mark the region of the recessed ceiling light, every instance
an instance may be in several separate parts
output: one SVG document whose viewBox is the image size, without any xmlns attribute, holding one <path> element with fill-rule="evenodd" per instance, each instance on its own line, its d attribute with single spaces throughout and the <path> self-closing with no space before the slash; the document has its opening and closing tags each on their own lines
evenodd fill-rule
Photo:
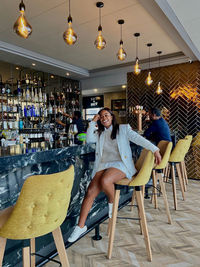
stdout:
<svg viewBox="0 0 200 267">
<path fill-rule="evenodd" d="M 54 77 L 54 75 L 49 76 L 53 79 Z"/>
<path fill-rule="evenodd" d="M 123 90 L 125 87 L 126 89 L 126 85 L 122 85 Z"/>
<path fill-rule="evenodd" d="M 95 87 L 94 92 L 98 92 L 98 89 L 96 88 Z"/>
<path fill-rule="evenodd" d="M 19 70 L 19 67 L 16 67 L 16 70 Z"/>
<path fill-rule="evenodd" d="M 36 64 L 34 63 L 32 63 L 32 66 L 36 66 Z"/>
<path fill-rule="evenodd" d="M 66 75 L 69 76 L 70 75 L 67 71 Z"/>
</svg>

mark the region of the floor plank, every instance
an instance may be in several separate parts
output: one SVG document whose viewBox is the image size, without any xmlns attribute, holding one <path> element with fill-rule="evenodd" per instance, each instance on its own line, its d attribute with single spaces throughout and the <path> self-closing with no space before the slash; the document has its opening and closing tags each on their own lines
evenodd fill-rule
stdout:
<svg viewBox="0 0 200 267">
<path fill-rule="evenodd" d="M 138 221 L 128 220 L 117 220 L 114 245 L 111 261 L 106 258 L 108 242 L 108 237 L 106 236 L 108 221 L 104 222 L 99 229 L 103 239 L 99 241 L 94 241 L 90 238 L 94 235 L 94 231 L 90 233 L 67 250 L 67 254 L 70 262 L 70 267 L 155 267 L 200 267 L 200 225 L 199 221 L 200 207 L 199 201 L 200 197 L 200 181 L 194 180 L 189 180 L 188 190 L 185 194 L 186 200 L 183 202 L 181 192 L 177 187 L 178 211 L 174 211 L 173 202 L 172 188 L 171 184 L 166 184 L 166 188 L 172 220 L 172 225 L 168 224 L 162 197 L 158 197 L 159 209 L 155 210 L 150 201 L 145 199 L 145 208 L 153 256 L 153 260 L 151 263 L 147 261 L 147 256 L 143 236 L 141 235 Z M 135 207 L 133 212 L 130 212 L 130 207 L 125 207 L 119 212 L 119 216 L 137 217 L 137 210 Z M 54 263 L 48 263 L 44 267 L 57 267 L 58 265 Z"/>
</svg>

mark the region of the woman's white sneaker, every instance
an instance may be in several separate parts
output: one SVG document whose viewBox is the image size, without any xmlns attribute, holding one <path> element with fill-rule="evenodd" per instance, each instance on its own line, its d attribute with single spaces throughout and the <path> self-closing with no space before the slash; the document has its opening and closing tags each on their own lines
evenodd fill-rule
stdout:
<svg viewBox="0 0 200 267">
<path fill-rule="evenodd" d="M 74 231 L 73 231 L 68 239 L 68 242 L 75 242 L 83 233 L 87 231 L 87 227 L 86 225 L 82 228 L 81 228 L 78 226 L 75 227 Z"/>
</svg>

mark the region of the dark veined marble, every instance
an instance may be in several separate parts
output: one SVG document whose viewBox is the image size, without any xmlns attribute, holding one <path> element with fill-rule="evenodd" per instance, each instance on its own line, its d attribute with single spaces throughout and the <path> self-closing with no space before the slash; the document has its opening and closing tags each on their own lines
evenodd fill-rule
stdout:
<svg viewBox="0 0 200 267">
<path fill-rule="evenodd" d="M 1 210 L 15 204 L 20 192 L 25 179 L 31 175 L 56 173 L 67 169 L 72 163 L 75 168 L 75 176 L 68 213 L 66 219 L 61 227 L 65 243 L 78 220 L 81 204 L 88 186 L 91 180 L 91 176 L 94 160 L 94 145 L 83 145 L 59 148 L 53 148 L 51 144 L 50 148 L 46 144 L 39 150 L 33 150 L 27 146 L 19 149 L 16 149 L 10 153 L 10 147 L 8 151 L 1 151 L 0 164 L 0 208 Z M 7 267 L 22 266 L 22 249 L 23 242 L 21 241 L 8 240 L 7 243 L 3 266 Z M 107 214 L 108 210 L 107 205 L 107 199 L 104 193 L 100 193 L 96 199 L 90 212 L 86 223 L 89 229 L 91 227 Z M 42 237 L 36 238 L 36 251 L 43 255 L 48 255 L 55 250 L 53 239 L 51 233 Z M 121 192 L 120 201 L 128 199 L 131 197 L 131 193 L 128 189 Z M 133 146 L 133 151 L 137 153 L 137 146 Z M 42 259 L 38 258 L 37 257 L 37 263 Z"/>
</svg>

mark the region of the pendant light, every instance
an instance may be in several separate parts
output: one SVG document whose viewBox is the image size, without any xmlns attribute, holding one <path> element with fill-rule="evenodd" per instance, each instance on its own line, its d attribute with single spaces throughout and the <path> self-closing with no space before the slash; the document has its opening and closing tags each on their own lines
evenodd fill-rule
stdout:
<svg viewBox="0 0 200 267">
<path fill-rule="evenodd" d="M 163 91 L 161 87 L 160 80 L 160 56 L 162 52 L 163 51 L 159 51 L 157 52 L 159 59 L 158 57 L 159 67 L 159 80 L 158 85 L 156 91 L 156 92 L 159 96 Z"/>
<path fill-rule="evenodd" d="M 75 44 L 77 40 L 77 36 L 72 27 L 72 22 L 71 11 L 70 0 L 69 1 L 69 11 L 68 22 L 68 26 L 67 30 L 63 33 L 63 38 L 65 42 L 69 45 L 73 45 Z"/>
<path fill-rule="evenodd" d="M 120 42 L 120 47 L 118 51 L 117 56 L 118 60 L 122 61 L 125 60 L 125 59 L 127 55 L 123 47 L 122 32 L 122 25 L 124 24 L 124 20 L 123 19 L 119 19 L 121 20 L 118 20 L 118 24 L 121 26 L 120 37 L 121 37 Z"/>
<path fill-rule="evenodd" d="M 134 73 L 135 75 L 139 75 L 141 71 L 141 69 L 139 65 L 138 52 L 138 38 L 140 35 L 140 33 L 135 33 L 134 35 L 136 38 L 136 59 L 134 67 Z"/>
<path fill-rule="evenodd" d="M 98 31 L 98 35 L 94 43 L 97 49 L 100 50 L 104 49 L 106 45 L 106 42 L 102 35 L 101 17 L 101 8 L 105 7 L 104 6 L 104 3 L 102 2 L 97 2 L 96 5 L 97 8 L 99 8 L 99 22 Z"/>
<path fill-rule="evenodd" d="M 20 36 L 26 39 L 30 36 L 32 32 L 32 28 L 30 24 L 28 22 L 25 16 L 24 17 L 25 10 L 25 6 L 23 2 L 23 0 L 21 0 L 21 2 L 19 6 L 20 15 L 15 23 L 13 27 L 13 30 Z"/>
<path fill-rule="evenodd" d="M 150 48 L 152 45 L 152 43 L 148 43 L 147 46 L 148 48 L 149 46 L 149 70 L 148 75 L 145 81 L 145 82 L 149 87 L 151 85 L 153 81 L 151 77 L 150 66 Z"/>
</svg>

